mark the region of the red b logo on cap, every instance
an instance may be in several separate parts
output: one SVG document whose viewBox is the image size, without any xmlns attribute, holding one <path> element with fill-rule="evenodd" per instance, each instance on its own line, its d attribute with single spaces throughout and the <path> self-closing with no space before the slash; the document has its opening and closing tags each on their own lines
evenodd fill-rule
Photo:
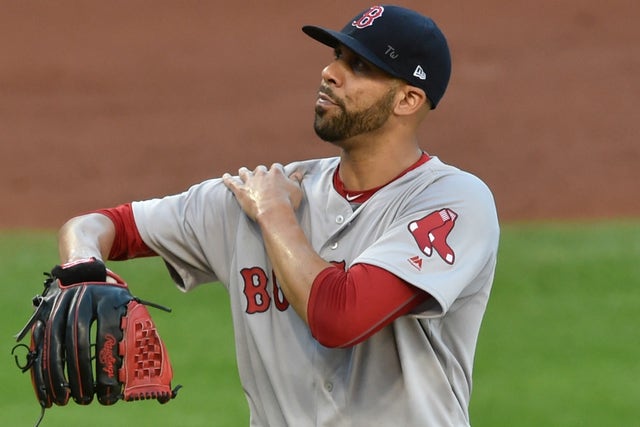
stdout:
<svg viewBox="0 0 640 427">
<path fill-rule="evenodd" d="M 362 29 L 367 27 L 373 25 L 374 20 L 383 15 L 384 9 L 382 6 L 373 6 L 366 12 L 357 20 L 352 22 L 352 26 L 354 26 L 359 29 Z"/>
</svg>

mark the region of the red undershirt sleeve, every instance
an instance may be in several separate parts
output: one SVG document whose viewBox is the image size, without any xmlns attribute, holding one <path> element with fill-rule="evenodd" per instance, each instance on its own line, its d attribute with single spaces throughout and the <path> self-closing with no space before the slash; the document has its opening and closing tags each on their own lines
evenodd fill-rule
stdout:
<svg viewBox="0 0 640 427">
<path fill-rule="evenodd" d="M 111 260 L 123 260 L 140 257 L 154 256 L 157 254 L 147 246 L 142 239 L 136 226 L 131 205 L 132 204 L 128 203 L 112 208 L 94 210 L 93 213 L 98 213 L 106 216 L 113 222 L 115 229 L 115 237 L 108 259 Z"/>
<path fill-rule="evenodd" d="M 430 297 L 427 293 L 409 284 L 393 274 L 381 268 L 366 264 L 357 264 L 345 271 L 336 266 L 328 267 L 317 275 L 312 286 L 307 309 L 308 322 L 312 335 L 325 347 L 350 347 L 364 341 L 399 317 L 409 313 Z"/>
</svg>

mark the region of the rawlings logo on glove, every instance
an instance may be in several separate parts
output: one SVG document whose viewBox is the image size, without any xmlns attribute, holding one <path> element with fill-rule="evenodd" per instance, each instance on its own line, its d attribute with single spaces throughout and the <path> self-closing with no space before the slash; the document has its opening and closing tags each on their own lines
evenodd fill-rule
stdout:
<svg viewBox="0 0 640 427">
<path fill-rule="evenodd" d="M 105 344 L 103 348 L 99 352 L 99 360 L 103 365 L 103 371 L 106 372 L 109 378 L 114 378 L 114 366 L 116 362 L 115 358 L 112 354 L 114 350 L 116 342 L 115 338 L 112 334 L 107 334 Z"/>
<path fill-rule="evenodd" d="M 17 344 L 11 353 L 20 347 L 28 348 L 26 363 L 20 364 L 16 355 L 16 362 L 23 372 L 30 371 L 35 394 L 42 408 L 39 424 L 46 409 L 55 404 L 65 406 L 70 398 L 82 405 L 91 403 L 95 394 L 102 405 L 110 405 L 121 399 L 126 401 L 152 399 L 165 403 L 175 397 L 180 385 L 171 390 L 172 370 L 167 351 L 145 305 L 171 311 L 160 306 L 146 302 L 132 296 L 126 283 L 118 276 L 106 269 L 102 261 L 92 258 L 54 267 L 45 283 L 44 293 L 33 298 L 34 314 L 16 337 L 20 342 L 30 330 L 31 334 L 30 345 Z M 95 337 L 90 336 L 93 322 L 97 324 Z"/>
</svg>

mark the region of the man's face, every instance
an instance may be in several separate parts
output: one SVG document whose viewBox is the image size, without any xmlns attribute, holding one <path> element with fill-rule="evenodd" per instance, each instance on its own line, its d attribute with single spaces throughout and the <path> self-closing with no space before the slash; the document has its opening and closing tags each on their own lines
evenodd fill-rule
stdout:
<svg viewBox="0 0 640 427">
<path fill-rule="evenodd" d="M 341 46 L 335 49 L 335 60 L 323 70 L 323 80 L 315 107 L 315 115 L 314 128 L 318 136 L 325 141 L 332 142 L 344 141 L 353 137 L 378 130 L 386 123 L 394 107 L 396 88 L 393 79 L 346 48 Z"/>
</svg>

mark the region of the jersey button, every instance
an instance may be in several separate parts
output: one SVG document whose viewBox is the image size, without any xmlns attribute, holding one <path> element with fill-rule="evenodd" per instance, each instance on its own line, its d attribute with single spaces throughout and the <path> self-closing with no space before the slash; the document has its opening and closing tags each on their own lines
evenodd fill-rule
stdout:
<svg viewBox="0 0 640 427">
<path fill-rule="evenodd" d="M 334 250 L 338 248 L 338 242 L 333 242 L 330 247 L 333 251 Z"/>
<path fill-rule="evenodd" d="M 325 388 L 328 392 L 332 392 L 333 388 L 333 383 L 329 381 L 326 381 L 325 384 Z"/>
<path fill-rule="evenodd" d="M 344 221 L 344 217 L 342 215 L 338 215 L 335 220 L 337 224 L 342 224 Z"/>
</svg>

